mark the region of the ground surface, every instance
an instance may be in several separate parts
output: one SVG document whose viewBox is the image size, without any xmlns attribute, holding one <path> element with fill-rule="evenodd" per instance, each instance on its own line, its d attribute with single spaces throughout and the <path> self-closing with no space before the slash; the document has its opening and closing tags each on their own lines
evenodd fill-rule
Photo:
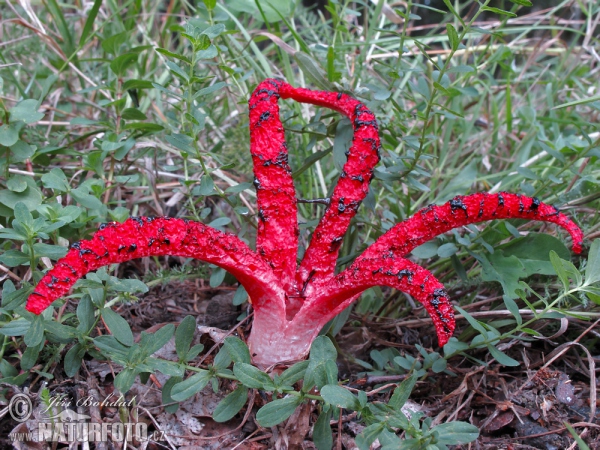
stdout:
<svg viewBox="0 0 600 450">
<path fill-rule="evenodd" d="M 513 339 L 502 347 L 506 353 L 524 361 L 522 367 L 510 368 L 500 366 L 484 352 L 472 355 L 487 360 L 488 367 L 475 366 L 465 358 L 451 358 L 449 368 L 456 376 L 430 373 L 424 381 L 418 383 L 405 409 L 422 412 L 438 421 L 461 420 L 476 424 L 481 430 L 481 437 L 469 448 L 488 449 L 577 449 L 563 422 L 572 423 L 591 449 L 597 449 L 600 433 L 599 416 L 590 421 L 590 389 L 589 370 L 598 359 L 582 360 L 570 344 L 557 346 L 555 342 L 543 340 L 525 345 Z M 149 432 L 161 441 L 130 444 L 137 448 L 158 449 L 162 448 L 313 449 L 311 430 L 317 415 L 314 404 L 305 404 L 281 425 L 267 429 L 260 427 L 255 420 L 256 410 L 269 399 L 263 392 L 251 392 L 249 404 L 231 421 L 217 424 L 211 417 L 217 405 L 234 386 L 225 379 L 216 394 L 210 386 L 180 405 L 175 414 L 164 412 L 160 389 L 166 378 L 158 373 L 145 384 L 136 382 L 127 396 L 127 402 L 134 397 L 139 408 L 137 420 L 147 423 Z M 174 283 L 153 289 L 137 303 L 120 308 L 119 313 L 131 323 L 136 334 L 142 331 L 152 332 L 168 323 L 177 323 L 190 313 L 197 318 L 198 332 L 194 342 L 202 342 L 207 350 L 237 324 L 236 317 L 243 311 L 231 305 L 232 290 L 215 290 L 198 280 Z M 340 351 L 356 358 L 367 359 L 372 350 L 394 349 L 401 353 L 420 357 L 413 344 L 429 341 L 432 330 L 429 320 L 412 316 L 403 321 L 372 322 L 354 314 L 338 336 Z M 108 361 L 87 360 L 83 369 L 74 379 L 65 376 L 60 365 L 54 368 L 55 381 L 48 385 L 53 395 L 64 394 L 75 402 L 92 397 L 99 400 L 112 398 L 114 373 L 121 368 Z M 390 389 L 406 375 L 395 375 L 390 363 L 385 375 L 368 371 L 341 355 L 338 362 L 341 379 L 347 380 L 350 388 L 366 390 L 371 400 L 389 399 Z M 353 413 L 344 415 L 332 423 L 336 448 L 355 449 L 354 437 L 365 428 Z M 84 407 L 77 411 L 108 424 L 122 419 L 116 406 Z M 176 360 L 173 341 L 156 354 L 162 358 Z M 3 422 L 3 433 L 24 432 L 23 426 L 7 420 Z M 569 320 L 569 328 L 589 333 L 589 322 Z M 243 337 L 247 324 L 235 329 Z M 25 448 L 46 448 L 30 442 Z M 37 426 L 36 421 L 27 423 L 32 430 Z M 560 330 L 552 338 L 560 339 Z M 547 324 L 539 322 L 540 330 Z M 210 354 L 204 363 L 211 362 Z M 13 447 L 5 441 L 5 448 Z"/>
</svg>

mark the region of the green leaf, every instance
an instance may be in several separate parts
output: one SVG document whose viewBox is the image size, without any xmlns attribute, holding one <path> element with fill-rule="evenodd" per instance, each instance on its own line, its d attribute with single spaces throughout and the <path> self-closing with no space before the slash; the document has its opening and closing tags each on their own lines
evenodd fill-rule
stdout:
<svg viewBox="0 0 600 450">
<path fill-rule="evenodd" d="M 557 254 L 553 250 L 550 256 L 553 266 L 559 275 L 564 285 L 566 280 L 565 289 L 568 289 L 570 285 L 569 280 L 571 278 L 576 286 L 581 286 L 583 281 L 582 276 L 578 269 L 569 261 L 559 258 Z M 557 266 L 561 266 L 560 273 L 557 269 Z"/>
<path fill-rule="evenodd" d="M 514 300 L 508 296 L 504 294 L 503 299 L 504 303 L 507 308 L 515 318 L 516 322 L 520 325 L 522 324 L 522 319 L 518 306 Z"/>
<path fill-rule="evenodd" d="M 260 389 L 268 391 L 276 390 L 274 384 L 269 375 L 268 375 L 250 364 L 242 362 L 236 362 L 233 367 L 234 374 L 241 383 L 250 388 Z"/>
<path fill-rule="evenodd" d="M 196 59 L 196 60 L 211 59 L 217 56 L 218 56 L 218 51 L 215 45 L 211 44 L 209 47 L 203 50 L 198 50 L 195 55 Z"/>
<path fill-rule="evenodd" d="M 153 87 L 152 83 L 150 81 L 138 79 L 132 79 L 125 81 L 123 84 L 123 90 L 138 89 L 152 89 Z"/>
<path fill-rule="evenodd" d="M 0 334 L 7 336 L 22 336 L 26 334 L 29 330 L 31 326 L 31 322 L 22 317 L 18 319 L 9 322 L 0 328 Z"/>
<path fill-rule="evenodd" d="M 238 386 L 235 390 L 226 396 L 216 407 L 213 414 L 213 419 L 217 422 L 225 422 L 233 418 L 241 409 L 245 404 L 247 400 L 248 389 L 244 386 Z"/>
<path fill-rule="evenodd" d="M 362 433 L 357 436 L 355 440 L 356 444 L 360 450 L 369 450 L 371 445 L 377 438 L 386 427 L 381 423 L 375 423 L 365 428 Z"/>
<path fill-rule="evenodd" d="M 11 384 L 17 386 L 22 386 L 29 378 L 30 377 L 30 373 L 28 371 L 14 377 L 9 377 L 2 379 L 2 382 L 7 384 Z"/>
<path fill-rule="evenodd" d="M 19 137 L 19 134 L 14 124 L 4 124 L 0 126 L 0 145 L 7 146 L 5 147 L 10 147 L 16 143 Z"/>
<path fill-rule="evenodd" d="M 124 75 L 128 67 L 136 62 L 139 54 L 133 53 L 126 53 L 121 55 L 120 55 L 113 59 L 110 64 L 111 69 L 116 75 L 120 77 Z"/>
<path fill-rule="evenodd" d="M 238 306 L 245 303 L 248 299 L 248 295 L 244 287 L 240 284 L 237 289 L 235 293 L 233 298 L 232 303 L 234 306 Z"/>
<path fill-rule="evenodd" d="M 459 20 L 463 27 L 465 27 L 466 26 L 460 14 L 457 13 L 452 4 L 451 0 L 443 0 L 444 4 L 448 7 L 449 10 L 456 19 Z"/>
<path fill-rule="evenodd" d="M 79 42 L 79 48 L 83 47 L 92 31 L 93 31 L 93 27 L 100 8 L 102 4 L 102 0 L 95 0 L 93 5 L 87 14 L 87 18 L 84 26 L 82 32 Z"/>
<path fill-rule="evenodd" d="M 355 411 L 360 411 L 361 407 L 358 398 L 346 389 L 337 385 L 326 385 L 321 388 L 320 393 L 326 402 L 337 407 Z"/>
<path fill-rule="evenodd" d="M 45 188 L 50 188 L 56 190 L 60 192 L 64 192 L 68 191 L 69 187 L 69 183 L 66 176 L 61 169 L 57 168 L 53 168 L 48 172 L 42 175 L 41 179 L 43 184 Z"/>
<path fill-rule="evenodd" d="M 32 369 L 36 363 L 39 356 L 40 350 L 43 345 L 42 346 L 28 347 L 24 351 L 20 361 L 20 365 L 22 370 L 28 371 Z"/>
<path fill-rule="evenodd" d="M 448 23 L 446 24 L 447 32 L 448 36 L 451 47 L 453 50 L 457 50 L 460 44 L 460 42 L 458 34 L 456 30 L 452 24 Z"/>
<path fill-rule="evenodd" d="M 411 253 L 418 258 L 423 259 L 428 259 L 433 257 L 437 255 L 438 253 L 439 244 L 434 240 L 423 244 L 413 249 Z"/>
<path fill-rule="evenodd" d="M 43 316 L 39 315 L 32 320 L 31 325 L 24 337 L 25 344 L 29 347 L 34 347 L 38 345 L 42 342 L 44 335 L 44 320 Z"/>
<path fill-rule="evenodd" d="M 204 345 L 202 344 L 195 344 L 186 354 L 184 360 L 187 362 L 192 360 L 204 349 Z"/>
<path fill-rule="evenodd" d="M 305 379 L 304 388 L 308 389 L 314 385 L 319 389 L 328 383 L 330 378 L 334 378 L 333 382 L 337 382 L 337 373 L 333 375 L 331 364 L 334 366 L 337 359 L 337 352 L 334 345 L 328 337 L 324 336 L 318 336 L 312 344 L 309 359 L 309 364 L 305 374 Z"/>
<path fill-rule="evenodd" d="M 108 283 L 108 287 L 113 290 L 118 292 L 139 293 L 143 293 L 148 292 L 148 288 L 146 284 L 142 281 L 137 279 L 118 279 L 111 277 Z"/>
<path fill-rule="evenodd" d="M 271 402 L 262 407 L 256 414 L 256 419 L 260 426 L 267 428 L 272 427 L 282 422 L 290 417 L 294 412 L 298 406 L 302 403 L 303 399 L 298 396 L 290 395 L 290 396 L 282 399 L 278 399 Z"/>
<path fill-rule="evenodd" d="M 399 411 L 409 398 L 412 391 L 419 377 L 417 373 L 414 370 L 409 377 L 402 381 L 394 391 L 393 395 L 390 399 L 388 405 Z"/>
<path fill-rule="evenodd" d="M 176 412 L 179 407 L 179 404 L 170 404 L 174 402 L 171 396 L 171 391 L 173 386 L 178 383 L 183 379 L 179 376 L 175 376 L 168 379 L 166 383 L 164 383 L 162 391 L 162 404 L 168 406 L 164 406 L 165 411 L 172 414 Z"/>
<path fill-rule="evenodd" d="M 44 117 L 44 113 L 38 112 L 38 101 L 34 99 L 27 99 L 20 102 L 10 110 L 10 116 L 12 121 L 21 120 L 27 124 L 31 124 L 36 122 Z"/>
<path fill-rule="evenodd" d="M 432 371 L 435 373 L 440 373 L 447 369 L 447 361 L 443 358 L 439 358 L 433 363 L 432 367 Z"/>
<path fill-rule="evenodd" d="M 474 67 L 465 65 L 458 65 L 450 68 L 447 72 L 450 73 L 467 73 L 476 72 L 476 70 Z"/>
<path fill-rule="evenodd" d="M 13 155 L 11 162 L 23 162 L 30 158 L 34 155 L 37 148 L 36 146 L 27 144 L 21 140 L 17 140 L 10 148 Z"/>
<path fill-rule="evenodd" d="M 0 262 L 10 267 L 15 267 L 29 262 L 31 257 L 27 254 L 20 251 L 14 250 L 6 250 L 0 257 Z"/>
<path fill-rule="evenodd" d="M 15 205 L 14 210 L 15 220 L 30 230 L 33 226 L 34 221 L 32 215 L 26 205 L 22 202 L 19 202 Z M 15 224 L 13 221 L 13 227 Z"/>
<path fill-rule="evenodd" d="M 533 6 L 533 3 L 529 0 L 509 0 L 513 3 L 522 6 L 529 7 Z"/>
<path fill-rule="evenodd" d="M 478 438 L 479 432 L 478 428 L 468 423 L 457 421 L 437 425 L 434 430 L 438 433 L 439 437 L 438 443 L 445 445 L 454 445 L 465 444 L 472 442 Z"/>
<path fill-rule="evenodd" d="M 201 371 L 181 382 L 175 384 L 171 390 L 170 394 L 173 400 L 178 401 L 183 401 L 191 397 L 203 389 L 208 383 L 211 377 L 210 371 L 202 370 Z"/>
<path fill-rule="evenodd" d="M 216 0 L 203 0 L 203 2 L 208 11 L 212 11 L 216 6 L 217 2 Z"/>
<path fill-rule="evenodd" d="M 78 330 L 84 333 L 89 332 L 94 325 L 95 321 L 94 309 L 91 301 L 91 297 L 86 293 L 79 301 L 77 308 L 76 314 L 79 321 Z"/>
<path fill-rule="evenodd" d="M 564 425 L 569 431 L 577 443 L 579 450 L 590 450 L 590 449 L 580 436 L 579 436 L 575 430 L 569 423 L 565 422 L 564 421 Z"/>
<path fill-rule="evenodd" d="M 209 282 L 210 287 L 215 288 L 221 285 L 224 280 L 225 276 L 227 272 L 222 268 L 218 267 L 213 269 L 210 277 Z M 232 220 L 226 217 L 216 219 L 208 225 L 212 227 L 219 229 L 219 224 L 215 224 L 214 222 L 220 221 L 224 218 L 228 223 Z"/>
<path fill-rule="evenodd" d="M 31 177 L 27 177 L 28 188 L 21 192 L 14 192 L 7 189 L 0 190 L 0 202 L 10 208 L 13 209 L 17 203 L 21 202 L 24 203 L 29 211 L 35 210 L 42 202 L 42 194 L 35 184 L 35 180 Z"/>
<path fill-rule="evenodd" d="M 124 120 L 146 120 L 147 118 L 145 114 L 143 112 L 136 108 L 127 108 L 123 110 L 121 115 Z"/>
<path fill-rule="evenodd" d="M 194 335 L 196 328 L 196 322 L 194 317 L 188 314 L 181 322 L 177 328 L 175 335 L 175 342 L 176 352 L 179 358 L 182 359 L 185 357 L 190 348 Z"/>
<path fill-rule="evenodd" d="M 214 369 L 218 371 L 225 370 L 232 362 L 231 358 L 225 347 L 221 347 L 221 348 L 217 354 L 214 359 L 213 364 Z"/>
<path fill-rule="evenodd" d="M 225 27 L 223 24 L 219 23 L 208 27 L 204 30 L 202 31 L 202 35 L 205 35 L 211 39 L 214 39 L 225 31 Z"/>
<path fill-rule="evenodd" d="M 225 193 L 230 194 L 238 193 L 251 188 L 252 184 L 250 183 L 239 183 L 228 187 L 225 191 Z"/>
<path fill-rule="evenodd" d="M 3 378 L 8 377 L 13 377 L 17 375 L 18 375 L 19 371 L 5 360 L 6 359 L 1 359 L 0 362 L 0 374 L 1 372 Z"/>
<path fill-rule="evenodd" d="M 179 364 L 174 362 L 152 357 L 148 357 L 145 362 L 149 367 L 162 373 L 169 376 L 182 376 L 184 373 L 184 368 Z"/>
<path fill-rule="evenodd" d="M 67 23 L 64 14 L 67 10 L 60 6 L 56 0 L 49 0 L 45 3 L 45 7 L 52 17 L 53 23 L 57 30 L 60 37 L 60 43 L 63 47 L 64 51 L 67 55 L 73 55 L 75 50 L 73 40 L 72 30 Z"/>
<path fill-rule="evenodd" d="M 82 362 L 84 355 L 85 357 L 86 350 L 84 346 L 79 343 L 70 348 L 65 357 L 64 361 L 64 365 L 65 373 L 70 377 L 74 377 L 80 369 Z"/>
<path fill-rule="evenodd" d="M 265 20 L 270 23 L 275 23 L 281 21 L 283 17 L 291 17 L 293 13 L 293 8 L 296 2 L 288 0 L 241 0 L 233 2 L 233 1 L 227 3 L 227 6 L 236 11 L 241 11 L 249 13 L 257 20 Z M 257 6 L 260 5 L 260 8 L 264 14 L 264 18 Z"/>
<path fill-rule="evenodd" d="M 166 64 L 170 71 L 186 82 L 189 82 L 189 74 L 186 72 L 180 67 L 175 63 L 171 61 L 166 61 Z"/>
<path fill-rule="evenodd" d="M 329 360 L 337 361 L 337 351 L 334 346 L 330 339 L 326 336 L 318 336 L 313 342 L 311 346 L 310 355 L 309 361 L 316 361 L 321 362 Z"/>
<path fill-rule="evenodd" d="M 439 257 L 444 258 L 450 257 L 451 256 L 457 253 L 458 249 L 455 244 L 450 242 L 442 245 L 437 249 L 437 253 Z"/>
<path fill-rule="evenodd" d="M 592 242 L 588 255 L 588 258 L 586 266 L 585 275 L 585 281 L 586 285 L 590 285 L 596 283 L 600 280 L 600 239 L 597 239 Z"/>
<path fill-rule="evenodd" d="M 143 352 L 148 355 L 152 355 L 160 349 L 169 342 L 175 331 L 175 326 L 172 324 L 168 324 L 163 326 L 153 334 L 149 334 L 145 332 L 142 332 L 141 340 L 140 342 Z"/>
<path fill-rule="evenodd" d="M 486 335 L 487 331 L 487 330 L 481 323 L 471 316 L 468 312 L 464 310 L 460 307 L 455 305 L 455 309 L 459 311 L 465 318 L 473 328 L 480 332 L 481 334 Z"/>
<path fill-rule="evenodd" d="M 115 360 L 124 361 L 127 355 L 129 348 L 120 343 L 114 336 L 110 335 L 102 335 L 94 338 L 94 344 L 108 357 Z"/>
<path fill-rule="evenodd" d="M 89 194 L 89 188 L 86 186 L 81 186 L 77 188 L 70 191 L 71 196 L 80 204 L 84 207 L 93 210 L 97 210 L 103 207 L 102 202 L 98 198 L 93 195 Z"/>
<path fill-rule="evenodd" d="M 103 320 L 111 333 L 118 341 L 127 346 L 133 346 L 134 341 L 132 332 L 127 321 L 109 308 L 102 308 L 100 311 Z"/>
<path fill-rule="evenodd" d="M 249 349 L 245 343 L 236 337 L 228 336 L 224 341 L 224 346 L 228 353 L 232 361 L 236 363 L 243 363 L 250 364 L 251 360 Z"/>
<path fill-rule="evenodd" d="M 553 236 L 543 233 L 530 233 L 526 236 L 520 237 L 509 242 L 508 244 L 500 246 L 502 255 L 509 257 L 512 256 L 518 257 L 525 269 L 526 276 L 530 276 L 534 274 L 554 275 L 555 273 L 549 257 L 549 252 L 554 251 L 563 259 L 567 260 L 570 259 L 570 252 L 561 240 Z"/>
<path fill-rule="evenodd" d="M 211 46 L 211 42 L 210 38 L 206 35 L 200 35 L 198 39 L 193 40 L 194 47 L 194 51 L 202 51 L 207 49 Z"/>
<path fill-rule="evenodd" d="M 596 95 L 598 96 L 594 96 L 569 102 L 558 105 L 552 108 L 552 110 L 554 110 L 568 107 L 572 106 L 576 106 L 593 102 L 600 100 L 600 95 Z"/>
<path fill-rule="evenodd" d="M 566 290 L 568 290 L 570 285 L 568 274 L 563 266 L 562 261 L 557 254 L 553 251 L 551 251 L 549 257 L 550 255 L 550 260 L 553 267 L 555 271 L 561 282 Z"/>
<path fill-rule="evenodd" d="M 290 386 L 294 384 L 304 377 L 310 361 L 302 361 L 295 364 L 284 371 L 279 377 L 278 382 L 280 386 Z"/>
<path fill-rule="evenodd" d="M 195 153 L 195 152 L 192 146 L 192 142 L 193 142 L 192 138 L 186 135 L 174 133 L 173 134 L 165 136 L 165 138 L 170 144 L 179 149 L 189 154 Z"/>
<path fill-rule="evenodd" d="M 47 333 L 47 337 L 62 343 L 68 343 L 72 341 L 77 334 L 76 329 L 70 326 L 65 325 L 53 320 L 44 321 L 44 328 Z"/>
<path fill-rule="evenodd" d="M 186 62 L 186 63 L 191 64 L 191 60 L 185 56 L 175 53 L 163 48 L 155 48 L 156 51 L 161 54 Z"/>
<path fill-rule="evenodd" d="M 57 260 L 65 256 L 68 251 L 66 247 L 41 243 L 34 243 L 33 248 L 35 255 L 41 257 L 47 257 L 53 260 Z"/>
<path fill-rule="evenodd" d="M 518 16 L 514 13 L 500 9 L 499 8 L 483 6 L 482 8 L 481 6 L 481 11 L 487 11 L 495 13 L 500 15 L 504 15 L 513 18 Z"/>
<path fill-rule="evenodd" d="M 483 270 L 482 279 L 485 281 L 496 281 L 501 283 L 505 294 L 515 298 L 517 297 L 515 290 L 520 289 L 519 279 L 526 277 L 527 273 L 524 266 L 518 258 L 514 256 L 505 257 L 501 252 L 495 252 L 487 257 L 482 254 L 471 254 L 481 263 Z"/>
<path fill-rule="evenodd" d="M 27 190 L 28 185 L 24 176 L 18 175 L 17 175 L 8 179 L 7 183 L 6 184 L 8 189 L 14 192 L 23 192 L 26 188 Z"/>
<path fill-rule="evenodd" d="M 152 133 L 161 131 L 165 128 L 159 124 L 144 122 L 130 122 L 125 124 L 122 130 L 138 130 L 144 132 Z"/>
<path fill-rule="evenodd" d="M 224 82 L 218 82 L 210 86 L 199 90 L 193 95 L 193 99 L 196 99 L 200 97 L 205 96 L 223 88 L 228 85 Z"/>
<path fill-rule="evenodd" d="M 508 356 L 499 350 L 492 344 L 488 344 L 487 346 L 490 352 L 495 359 L 502 365 L 507 366 L 515 367 L 520 365 L 520 363 L 512 358 Z"/>
<path fill-rule="evenodd" d="M 205 196 L 214 194 L 214 183 L 210 175 L 202 175 L 201 182 L 200 184 L 195 191 L 195 193 Z"/>
<path fill-rule="evenodd" d="M 127 393 L 133 384 L 138 373 L 138 370 L 130 368 L 125 368 L 115 377 L 114 384 L 117 389 L 123 393 Z"/>
<path fill-rule="evenodd" d="M 329 411 L 325 412 L 321 412 L 314 426 L 313 431 L 313 442 L 318 450 L 331 450 L 333 446 L 333 438 L 330 423 L 332 413 L 330 409 Z"/>
<path fill-rule="evenodd" d="M 207 224 L 211 227 L 216 228 L 220 228 L 225 226 L 231 223 L 231 219 L 227 217 L 219 217 Z M 221 284 L 223 280 L 224 274 L 217 283 L 213 285 L 210 286 L 215 287 L 216 287 Z M 213 272 L 214 273 L 217 269 L 214 269 Z M 224 271 L 225 273 L 224 269 L 220 269 Z"/>
</svg>

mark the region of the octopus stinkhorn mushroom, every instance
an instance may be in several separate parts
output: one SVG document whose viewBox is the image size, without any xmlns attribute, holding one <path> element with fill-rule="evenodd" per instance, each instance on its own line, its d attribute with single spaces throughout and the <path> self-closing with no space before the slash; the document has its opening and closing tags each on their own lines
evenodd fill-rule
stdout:
<svg viewBox="0 0 600 450">
<path fill-rule="evenodd" d="M 520 218 L 556 223 L 571 234 L 574 252 L 581 252 L 583 234 L 579 227 L 557 209 L 534 198 L 504 192 L 495 194 L 481 193 L 456 197 L 441 206 L 430 205 L 392 228 L 380 237 L 347 268 L 336 275 L 335 269 L 341 242 L 352 218 L 368 192 L 375 165 L 379 162 L 381 147 L 376 117 L 363 103 L 346 94 L 295 88 L 283 81 L 268 79 L 258 85 L 249 100 L 251 148 L 258 207 L 258 226 L 255 251 L 233 234 L 225 233 L 198 222 L 167 217 L 131 217 L 123 223 L 113 222 L 101 225 L 91 239 L 73 243 L 69 251 L 41 280 L 27 301 L 26 309 L 38 315 L 58 298 L 66 294 L 77 280 L 89 272 L 104 266 L 146 256 L 173 255 L 196 258 L 219 266 L 231 272 L 246 289 L 254 310 L 254 320 L 248 342 L 254 364 L 265 367 L 278 362 L 301 359 L 307 355 L 313 340 L 327 322 L 358 298 L 364 290 L 377 285 L 392 287 L 411 295 L 423 304 L 433 321 L 440 346 L 446 345 L 455 328 L 453 309 L 443 285 L 429 271 L 405 258 L 414 248 L 440 234 L 464 225 L 497 219 Z M 353 125 L 354 135 L 341 175 L 301 262 L 297 263 L 298 239 L 297 201 L 278 104 L 280 98 L 331 108 L 347 117 Z"/>
</svg>

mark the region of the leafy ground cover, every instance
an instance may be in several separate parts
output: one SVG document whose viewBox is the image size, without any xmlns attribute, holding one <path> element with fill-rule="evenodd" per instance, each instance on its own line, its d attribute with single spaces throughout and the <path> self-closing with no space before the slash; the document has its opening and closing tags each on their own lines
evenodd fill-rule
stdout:
<svg viewBox="0 0 600 450">
<path fill-rule="evenodd" d="M 99 422 L 141 422 L 165 435 L 129 446 L 152 448 L 199 446 L 203 448 L 468 448 L 597 448 L 596 371 L 600 291 L 599 198 L 600 114 L 598 26 L 600 7 L 593 2 L 564 1 L 544 9 L 527 8 L 529 1 L 395 5 L 332 1 L 323 9 L 310 10 L 292 2 L 205 1 L 201 3 L 95 2 L 83 8 L 50 2 L 25 8 L 5 2 L 0 49 L 0 184 L 0 272 L 3 281 L 0 314 L 2 403 L 25 391 L 38 406 L 55 396 L 78 400 L 91 393 L 98 399 L 124 394 L 129 406 L 87 406 L 83 412 Z M 579 224 L 585 235 L 583 255 L 573 256 L 565 245 L 567 235 L 555 227 L 515 220 L 463 227 L 415 249 L 410 257 L 446 284 L 457 313 L 457 333 L 443 349 L 438 349 L 431 321 L 409 296 L 390 289 L 373 288 L 328 325 L 314 343 L 308 361 L 271 367 L 270 376 L 252 365 L 245 342 L 253 320 L 246 293 L 226 271 L 185 258 L 144 258 L 88 274 L 67 297 L 38 317 L 26 312 L 23 304 L 46 269 L 67 252 L 69 244 L 89 237 L 101 223 L 136 216 L 169 216 L 197 220 L 254 243 L 259 212 L 252 180 L 247 100 L 258 82 L 277 76 L 296 86 L 347 93 L 363 101 L 377 116 L 383 149 L 371 188 L 341 244 L 338 269 L 346 268 L 368 245 L 394 225 L 425 206 L 477 191 L 522 193 L 556 205 Z M 353 125 L 336 112 L 283 101 L 281 111 L 298 203 L 300 259 L 344 165 Z M 2 421 L 3 437 L 44 421 L 43 415 L 28 423 Z M 6 448 L 18 445 L 5 437 Z"/>
</svg>

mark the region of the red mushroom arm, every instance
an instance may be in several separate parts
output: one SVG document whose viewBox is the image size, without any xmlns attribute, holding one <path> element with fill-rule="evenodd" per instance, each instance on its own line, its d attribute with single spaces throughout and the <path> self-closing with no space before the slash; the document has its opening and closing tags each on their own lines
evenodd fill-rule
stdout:
<svg viewBox="0 0 600 450">
<path fill-rule="evenodd" d="M 330 277 L 334 272 L 340 246 L 345 233 L 360 204 L 367 194 L 373 174 L 373 169 L 380 159 L 380 142 L 376 117 L 364 104 L 346 94 L 316 91 L 300 88 L 295 88 L 283 83 L 280 90 L 281 98 L 291 98 L 297 101 L 330 108 L 343 114 L 351 120 L 354 131 L 352 143 L 347 155 L 347 159 L 337 184 L 329 201 L 329 205 L 314 232 L 309 246 L 306 251 L 298 272 L 297 279 L 298 289 L 301 289 L 304 296 L 309 297 L 313 289 L 312 284 L 318 284 L 320 280 Z"/>
<path fill-rule="evenodd" d="M 281 81 L 269 79 L 259 84 L 249 101 L 250 115 L 251 143 L 259 212 L 259 226 L 257 236 L 257 250 L 271 265 L 276 274 L 282 279 L 287 292 L 297 294 L 300 289 L 304 297 L 309 294 L 308 281 L 316 282 L 333 274 L 341 242 L 352 218 L 367 193 L 373 173 L 373 168 L 379 160 L 380 143 L 376 118 L 361 102 L 345 94 L 295 88 Z M 280 98 L 290 98 L 300 102 L 331 108 L 343 114 L 351 120 L 354 128 L 354 136 L 343 171 L 325 212 L 314 233 L 296 277 L 296 293 L 291 288 L 290 278 L 295 271 L 298 240 L 297 210 L 295 193 L 289 166 L 283 128 L 279 119 L 279 109 L 276 101 Z M 295 311 L 288 311 L 293 315 Z"/>
<path fill-rule="evenodd" d="M 554 223 L 564 228 L 572 237 L 574 253 L 580 253 L 582 248 L 583 233 L 580 229 L 570 218 L 559 212 L 556 207 L 542 203 L 538 199 L 515 194 L 502 192 L 497 194 L 477 193 L 465 196 L 458 196 L 441 206 L 431 205 L 422 209 L 409 218 L 391 228 L 366 250 L 357 260 L 366 259 L 386 254 L 390 252 L 398 256 L 405 256 L 418 246 L 431 239 L 454 228 L 470 224 L 497 219 L 519 218 Z"/>
<path fill-rule="evenodd" d="M 276 275 L 281 281 L 286 291 L 294 293 L 294 283 L 297 264 L 298 232 L 296 195 L 288 159 L 288 153 L 282 124 L 280 120 L 278 103 L 280 87 L 283 83 L 277 80 L 267 79 L 258 85 L 249 99 L 251 151 L 254 170 L 254 184 L 257 193 L 258 215 L 258 228 L 256 242 L 257 251 L 270 265 Z"/>
<path fill-rule="evenodd" d="M 246 289 L 256 309 L 267 309 L 280 321 L 285 319 L 284 295 L 272 271 L 263 260 L 236 236 L 222 232 L 197 222 L 165 217 L 159 218 L 135 217 L 127 220 L 121 224 L 114 222 L 103 224 L 91 239 L 74 243 L 66 256 L 58 261 L 54 268 L 42 278 L 28 299 L 26 309 L 38 315 L 58 298 L 66 294 L 76 281 L 89 272 L 110 264 L 148 256 L 170 255 L 196 258 L 214 264 L 231 272 Z"/>
<path fill-rule="evenodd" d="M 454 332 L 455 324 L 453 309 L 443 285 L 427 270 L 407 259 L 386 255 L 368 259 L 361 259 L 339 274 L 327 285 L 319 288 L 323 292 L 316 298 L 306 303 L 298 313 L 298 317 L 304 320 L 317 320 L 319 316 L 323 325 L 329 320 L 348 306 L 365 290 L 374 286 L 388 286 L 409 294 L 422 303 L 433 321 L 437 333 L 439 346 L 445 345 Z"/>
<path fill-rule="evenodd" d="M 560 213 L 555 207 L 545 204 L 534 198 L 508 193 L 491 194 L 478 193 L 467 196 L 458 196 L 441 206 L 430 205 L 394 227 L 382 236 L 373 244 L 347 269 L 330 281 L 314 286 L 319 294 L 298 311 L 298 317 L 306 316 L 315 321 L 319 315 L 330 318 L 348 306 L 367 288 L 378 285 L 390 286 L 410 294 L 422 303 L 433 320 L 440 346 L 444 345 L 452 335 L 455 327 L 453 310 L 443 286 L 429 271 L 403 258 L 416 247 L 440 234 L 460 226 L 488 220 L 510 218 L 522 218 L 556 223 L 570 232 L 573 242 L 573 250 L 578 254 L 581 250 L 583 236 L 580 229 L 566 216 Z"/>
</svg>

